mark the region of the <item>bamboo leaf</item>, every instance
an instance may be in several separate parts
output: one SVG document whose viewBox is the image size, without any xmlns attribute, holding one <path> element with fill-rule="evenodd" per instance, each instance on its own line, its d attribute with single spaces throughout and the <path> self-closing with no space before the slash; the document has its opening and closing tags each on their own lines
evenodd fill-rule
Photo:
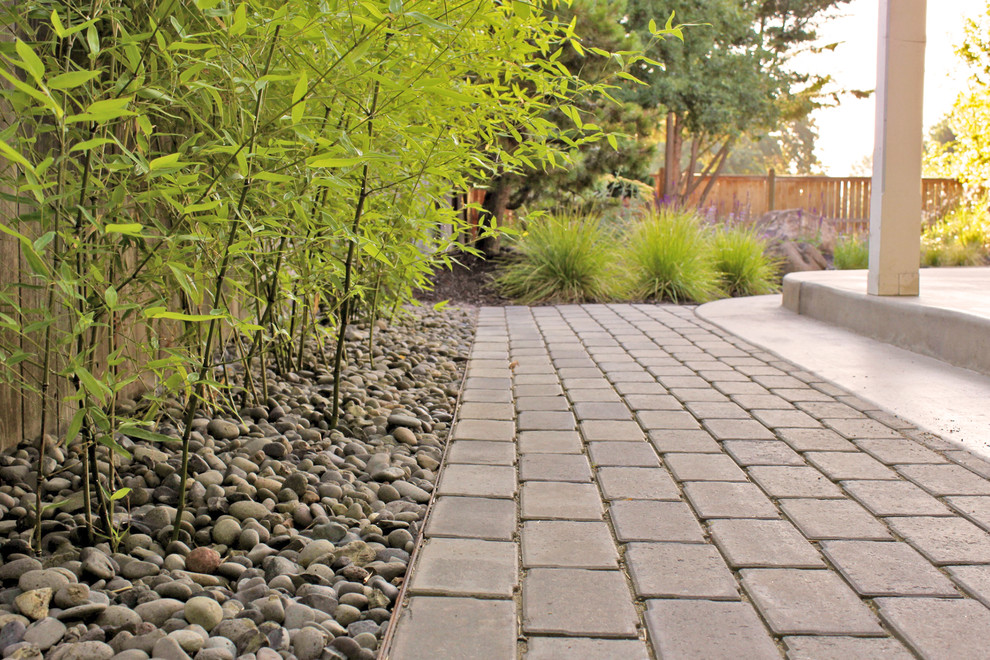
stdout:
<svg viewBox="0 0 990 660">
<path fill-rule="evenodd" d="M 304 116 L 306 103 L 305 96 L 308 89 L 308 76 L 304 70 L 297 81 L 292 96 L 292 103 L 291 118 L 293 124 L 299 124 Z"/>
<path fill-rule="evenodd" d="M 105 404 L 107 395 L 111 394 L 109 388 L 103 383 L 99 381 L 82 365 L 75 367 L 73 371 L 78 378 L 85 391 L 100 402 L 101 404 Z"/>
<path fill-rule="evenodd" d="M 144 314 L 147 318 L 176 320 L 186 322 L 205 322 L 224 318 L 228 315 L 219 313 L 209 314 L 188 314 L 168 311 L 163 307 L 153 307 L 145 310 Z"/>
<path fill-rule="evenodd" d="M 325 156 L 315 156 L 307 159 L 307 165 L 316 168 L 340 168 L 354 166 L 364 162 L 369 159 L 362 156 L 345 158 Z"/>
<path fill-rule="evenodd" d="M 427 15 L 417 11 L 410 12 L 407 12 L 405 15 L 431 28 L 449 31 L 454 29 L 450 26 L 442 23 Z"/>
<path fill-rule="evenodd" d="M 78 435 L 82 427 L 86 412 L 86 408 L 80 408 L 73 416 L 67 429 L 64 437 L 66 446 L 68 446 Z"/>
<path fill-rule="evenodd" d="M 90 59 L 95 59 L 99 54 L 101 49 L 99 35 L 94 23 L 86 29 L 86 40 L 90 53 Z"/>
<path fill-rule="evenodd" d="M 143 225 L 139 223 L 122 223 L 116 224 L 112 223 L 110 224 L 104 225 L 104 232 L 110 234 L 122 234 L 139 237 L 142 235 Z"/>
<path fill-rule="evenodd" d="M 122 487 L 111 494 L 110 499 L 111 502 L 117 501 L 124 498 L 131 493 L 132 489 L 128 487 Z"/>
<path fill-rule="evenodd" d="M 149 171 L 153 172 L 164 169 L 169 169 L 180 168 L 190 164 L 187 162 L 180 162 L 181 153 L 173 153 L 153 159 L 148 164 Z"/>
<path fill-rule="evenodd" d="M 230 36 L 236 36 L 244 34 L 247 28 L 247 16 L 246 12 L 247 8 L 245 3 L 241 3 L 235 11 L 233 22 L 230 27 L 229 32 Z"/>
<path fill-rule="evenodd" d="M 50 19 L 53 28 L 59 38 L 64 38 L 66 35 L 65 29 L 60 19 L 56 10 L 53 10 Z"/>
<path fill-rule="evenodd" d="M 90 121 L 98 123 L 105 123 L 123 117 L 136 115 L 137 113 L 126 109 L 132 100 L 129 96 L 124 98 L 108 99 L 94 102 L 89 105 L 84 113 L 66 117 L 66 123 L 72 123 Z"/>
<path fill-rule="evenodd" d="M 145 427 L 139 426 L 135 423 L 121 425 L 120 432 L 127 437 L 132 438 L 140 439 L 152 442 L 178 442 L 179 439 L 155 432 Z"/>
<path fill-rule="evenodd" d="M 78 151 L 87 151 L 106 144 L 115 143 L 114 139 L 106 138 L 95 138 L 93 139 L 84 141 L 74 145 L 69 149 L 70 153 Z"/>
<path fill-rule="evenodd" d="M 87 70 L 64 73 L 56 76 L 48 80 L 47 85 L 50 89 L 67 90 L 80 86 L 100 76 L 101 71 L 94 71 Z"/>
<path fill-rule="evenodd" d="M 4 141 L 0 141 L 0 151 L 7 159 L 24 167 L 27 171 L 34 172 L 34 168 L 23 156 Z"/>
<path fill-rule="evenodd" d="M 44 79 L 45 67 L 42 61 L 30 46 L 19 38 L 15 43 L 15 49 L 18 54 L 23 60 L 20 64 L 36 81 L 40 85 Z"/>
</svg>

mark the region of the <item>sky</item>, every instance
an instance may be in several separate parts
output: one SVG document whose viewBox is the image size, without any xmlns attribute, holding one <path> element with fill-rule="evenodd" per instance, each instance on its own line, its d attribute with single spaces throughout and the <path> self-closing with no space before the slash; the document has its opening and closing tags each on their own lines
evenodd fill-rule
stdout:
<svg viewBox="0 0 990 660">
<path fill-rule="evenodd" d="M 838 86 L 848 89 L 874 90 L 876 82 L 878 0 L 854 0 L 837 11 L 835 16 L 822 22 L 818 30 L 821 44 L 840 42 L 834 51 L 802 56 L 795 60 L 796 70 L 832 76 Z M 987 0 L 928 0 L 924 121 L 926 129 L 940 120 L 950 109 L 957 95 L 965 86 L 967 72 L 955 54 L 955 47 L 962 41 L 964 18 L 976 14 L 985 7 Z M 847 176 L 868 156 L 872 155 L 875 118 L 875 104 L 873 94 L 864 100 L 844 94 L 838 107 L 818 109 L 813 115 L 820 132 L 816 152 L 826 173 L 833 176 Z"/>
</svg>

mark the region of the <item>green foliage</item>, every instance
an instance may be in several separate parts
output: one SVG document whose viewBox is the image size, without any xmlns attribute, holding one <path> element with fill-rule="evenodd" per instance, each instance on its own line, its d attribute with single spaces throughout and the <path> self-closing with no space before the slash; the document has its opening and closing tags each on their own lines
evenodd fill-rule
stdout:
<svg viewBox="0 0 990 660">
<path fill-rule="evenodd" d="M 713 249 L 715 268 L 720 275 L 722 290 L 732 297 L 771 294 L 777 291 L 779 278 L 777 265 L 765 254 L 767 243 L 752 230 L 741 227 L 730 227 L 722 230 L 716 230 L 713 237 Z"/>
<path fill-rule="evenodd" d="M 707 302 L 720 294 L 719 279 L 712 256 L 711 239 L 697 215 L 690 212 L 664 209 L 650 214 L 632 226 L 626 238 L 624 254 L 629 274 L 627 285 L 629 297 L 640 300 L 683 302 Z"/>
<path fill-rule="evenodd" d="M 572 211 L 556 213 L 530 220 L 527 230 L 519 238 L 516 244 L 518 251 L 502 268 L 497 281 L 504 295 L 525 304 L 540 303 L 574 303 L 609 300 L 615 297 L 614 287 L 616 283 L 614 237 L 594 215 L 583 215 Z"/>
<path fill-rule="evenodd" d="M 112 536 L 113 503 L 120 486 L 112 469 L 99 473 L 105 451 L 124 452 L 117 439 L 169 413 L 184 431 L 182 479 L 185 484 L 190 425 L 201 405 L 228 409 L 267 398 L 267 369 L 283 372 L 305 368 L 302 345 L 312 331 L 336 340 L 335 367 L 339 369 L 346 324 L 359 311 L 374 316 L 411 299 L 412 289 L 425 287 L 434 262 L 449 262 L 447 251 L 464 223 L 448 202 L 451 194 L 496 175 L 565 164 L 574 148 L 606 138 L 600 127 L 582 120 L 572 102 L 601 94 L 605 88 L 570 72 L 559 57 L 582 46 L 572 24 L 543 11 L 558 6 L 556 0 L 516 3 L 379 0 L 309 0 L 231 3 L 225 0 L 149 3 L 28 0 L 10 5 L 2 18 L 5 34 L 19 35 L 2 49 L 0 114 L 19 120 L 0 130 L 3 247 L 25 262 L 21 279 L 1 284 L 0 378 L 41 397 L 46 411 L 68 408 L 74 422 L 61 428 L 53 413 L 42 418 L 42 435 L 59 431 L 66 445 L 78 445 L 89 466 L 84 487 L 90 528 Z M 151 381 L 157 406 L 138 417 L 119 416 L 116 404 L 140 379 Z M 545 119 L 551 109 L 574 120 L 561 126 Z M 260 361 L 261 383 L 253 382 L 251 364 Z M 315 323 L 317 312 L 332 322 L 328 327 Z M 587 60 L 612 58 L 603 50 Z M 621 63 L 638 61 L 632 52 Z"/>
<path fill-rule="evenodd" d="M 990 220 L 985 205 L 973 206 L 961 205 L 940 220 L 930 225 L 923 230 L 921 241 L 921 262 L 923 266 L 974 266 L 986 264 L 990 253 Z"/>
<path fill-rule="evenodd" d="M 833 254 L 834 267 L 839 270 L 856 269 L 864 269 L 868 268 L 869 248 L 867 239 L 854 236 L 842 236 L 837 239 Z"/>
<path fill-rule="evenodd" d="M 689 197 L 700 180 L 690 174 L 720 172 L 740 135 L 757 137 L 787 127 L 787 123 L 801 120 L 822 103 L 822 90 L 825 80 L 794 71 L 789 65 L 792 55 L 808 48 L 815 38 L 814 24 L 825 12 L 849 0 L 796 0 L 788 2 L 747 2 L 740 0 L 671 0 L 662 5 L 665 11 L 674 11 L 678 20 L 692 26 L 685 41 L 667 40 L 658 42 L 645 52 L 661 64 L 641 63 L 633 72 L 646 84 L 631 86 L 623 97 L 640 105 L 667 113 L 664 165 L 674 184 L 668 195 L 679 200 Z M 656 13 L 657 3 L 652 0 L 628 0 L 627 26 L 634 35 L 642 32 Z M 810 153 L 806 143 L 814 138 L 813 132 L 804 131 L 781 141 L 784 148 L 795 148 L 795 159 Z M 691 140 L 690 150 L 681 146 Z"/>
<path fill-rule="evenodd" d="M 933 129 L 926 144 L 924 167 L 924 175 L 959 179 L 965 186 L 970 200 L 980 199 L 990 192 L 990 142 L 986 130 L 990 117 L 990 4 L 980 14 L 965 21 L 963 42 L 957 47 L 957 53 L 969 68 L 970 76 L 967 88 L 959 93 L 951 110 Z"/>
</svg>

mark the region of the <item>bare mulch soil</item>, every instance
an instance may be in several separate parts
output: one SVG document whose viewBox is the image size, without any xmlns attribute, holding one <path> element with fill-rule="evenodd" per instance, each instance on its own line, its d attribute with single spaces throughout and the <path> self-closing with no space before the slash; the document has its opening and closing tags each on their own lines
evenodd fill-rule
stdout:
<svg viewBox="0 0 990 660">
<path fill-rule="evenodd" d="M 433 290 L 418 290 L 415 297 L 422 303 L 434 304 L 446 300 L 459 306 L 469 305 L 474 306 L 499 306 L 511 304 L 511 300 L 500 295 L 494 282 L 498 264 L 498 260 L 488 260 L 465 254 L 457 257 L 458 263 L 453 265 L 451 270 L 440 268 L 435 271 L 432 278 Z"/>
</svg>

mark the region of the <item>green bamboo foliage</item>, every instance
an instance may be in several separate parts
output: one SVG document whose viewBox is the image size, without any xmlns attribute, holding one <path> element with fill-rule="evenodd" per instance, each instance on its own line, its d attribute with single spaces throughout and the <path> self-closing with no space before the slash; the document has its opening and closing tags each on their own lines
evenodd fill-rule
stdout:
<svg viewBox="0 0 990 660">
<path fill-rule="evenodd" d="M 0 377 L 49 401 L 41 435 L 67 445 L 87 464 L 87 525 L 96 537 L 116 539 L 114 503 L 127 497 L 113 470 L 114 456 L 126 455 L 121 436 L 156 442 L 175 441 L 156 432 L 156 422 L 168 416 L 187 432 L 200 407 L 230 408 L 267 398 L 267 371 L 285 372 L 308 366 L 302 343 L 314 333 L 339 370 L 345 324 L 357 314 L 378 315 L 411 298 L 412 289 L 424 286 L 435 262 L 444 260 L 464 221 L 448 204 L 451 194 L 482 182 L 492 173 L 566 164 L 572 147 L 606 136 L 571 107 L 572 100 L 607 89 L 574 76 L 557 61 L 562 48 L 582 50 L 573 24 L 553 19 L 557 0 L 516 3 L 425 0 L 161 1 L 80 3 L 73 0 L 28 0 L 11 5 L 1 20 L 11 39 L 0 48 L 0 116 L 11 119 L 0 127 L 2 230 L 26 265 L 17 281 L 0 282 Z M 143 408 L 122 414 L 117 403 L 141 382 L 152 384 Z M 551 107 L 575 118 L 573 129 L 563 130 L 541 117 Z M 635 53 L 595 53 L 627 67 L 639 61 Z M 40 442 L 38 493 L 44 481 L 44 441 Z M 58 411 L 69 405 L 72 421 L 61 425 Z"/>
</svg>

